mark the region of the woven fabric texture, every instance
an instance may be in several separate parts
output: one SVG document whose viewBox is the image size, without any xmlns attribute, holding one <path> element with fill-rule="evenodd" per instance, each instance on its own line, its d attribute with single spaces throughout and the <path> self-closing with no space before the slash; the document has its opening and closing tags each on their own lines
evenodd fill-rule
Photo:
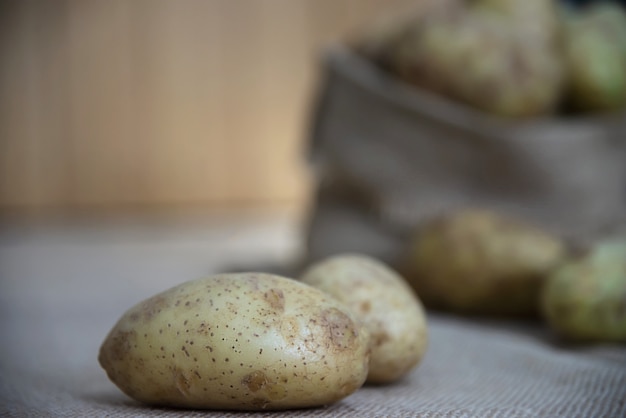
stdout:
<svg viewBox="0 0 626 418">
<path fill-rule="evenodd" d="M 394 417 L 557 417 L 626 417 L 626 347 L 616 345 L 568 346 L 561 343 L 540 324 L 466 319 L 429 313 L 430 343 L 423 363 L 402 381 L 386 386 L 366 386 L 341 402 L 323 408 L 276 412 L 194 411 L 147 407 L 126 397 L 108 379 L 96 360 L 99 346 L 114 322 L 134 303 L 180 282 L 219 270 L 229 263 L 244 260 L 255 263 L 264 260 L 280 262 L 292 254 L 297 237 L 290 225 L 237 222 L 231 225 L 166 228 L 161 227 L 121 228 L 66 227 L 36 232 L 9 227 L 0 236 L 0 416 L 15 417 L 65 416 L 154 417 Z"/>
</svg>

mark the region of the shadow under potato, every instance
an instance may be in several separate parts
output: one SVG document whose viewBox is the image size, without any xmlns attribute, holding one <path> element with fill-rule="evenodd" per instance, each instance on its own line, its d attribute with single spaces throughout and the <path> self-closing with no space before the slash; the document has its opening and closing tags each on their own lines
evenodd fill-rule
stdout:
<svg viewBox="0 0 626 418">
<path fill-rule="evenodd" d="M 150 416 L 154 415 L 163 416 L 168 416 L 168 412 L 173 416 L 202 416 L 207 416 L 207 413 L 218 413 L 220 417 L 229 417 L 258 416 L 275 416 L 281 412 L 280 410 L 260 410 L 256 411 L 215 409 L 206 409 L 160 406 L 145 404 L 134 400 L 123 394 L 121 391 L 116 392 L 112 391 L 100 391 L 82 395 L 81 398 L 91 404 L 95 404 L 104 407 L 108 409 L 112 408 L 126 414 L 130 413 L 134 416 L 143 415 Z M 340 401 L 333 404 L 307 408 L 291 409 L 287 411 L 306 411 L 306 416 L 328 416 L 328 413 L 335 411 L 339 414 L 345 414 L 353 410 L 344 403 Z"/>
</svg>

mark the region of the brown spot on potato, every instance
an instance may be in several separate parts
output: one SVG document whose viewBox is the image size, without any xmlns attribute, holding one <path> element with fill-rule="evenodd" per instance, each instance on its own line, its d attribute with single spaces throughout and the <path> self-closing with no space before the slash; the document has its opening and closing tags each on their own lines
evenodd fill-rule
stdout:
<svg viewBox="0 0 626 418">
<path fill-rule="evenodd" d="M 109 337 L 101 349 L 99 359 L 101 364 L 106 361 L 105 357 L 112 361 L 122 361 L 131 349 L 136 338 L 136 331 L 118 331 L 117 333 Z"/>
<path fill-rule="evenodd" d="M 257 370 L 247 375 L 241 380 L 242 384 L 246 386 L 253 393 L 265 388 L 265 386 L 269 384 L 269 382 L 266 376 L 262 371 Z"/>
<path fill-rule="evenodd" d="M 371 310 L 371 302 L 369 301 L 365 301 L 361 303 L 359 307 L 360 311 L 364 314 L 369 313 Z"/>
<path fill-rule="evenodd" d="M 273 288 L 263 293 L 264 300 L 270 305 L 272 309 L 278 313 L 282 313 L 284 311 L 284 307 L 285 303 L 283 291 L 280 289 Z"/>
<path fill-rule="evenodd" d="M 320 324 L 323 328 L 325 332 L 325 339 L 331 343 L 329 347 L 339 350 L 344 350 L 352 348 L 358 336 L 357 328 L 352 320 L 347 314 L 336 308 L 330 308 L 322 311 Z"/>
<path fill-rule="evenodd" d="M 209 325 L 204 322 L 202 322 L 198 327 L 196 330 L 197 335 L 198 334 L 204 335 L 207 336 L 211 328 Z"/>
<path fill-rule="evenodd" d="M 190 394 L 191 383 L 190 382 L 183 372 L 183 371 L 177 368 L 173 368 L 172 370 L 174 382 L 175 387 L 179 394 L 184 398 L 188 398 Z"/>
<path fill-rule="evenodd" d="M 168 308 L 169 306 L 166 299 L 162 295 L 158 295 L 146 300 L 146 301 L 140 305 L 140 309 L 142 320 L 145 322 L 149 322 L 153 317 L 164 309 Z"/>
<path fill-rule="evenodd" d="M 373 335 L 373 340 L 374 346 L 378 347 L 392 340 L 391 339 L 391 338 L 387 332 L 382 331 Z"/>
<path fill-rule="evenodd" d="M 284 339 L 288 342 L 293 342 L 297 339 L 300 334 L 300 329 L 299 324 L 296 318 L 292 317 L 284 317 L 280 324 L 280 331 Z"/>
<path fill-rule="evenodd" d="M 265 405 L 264 408 L 270 401 L 274 401 L 284 399 L 287 395 L 287 389 L 282 385 L 277 385 L 268 379 L 266 375 L 261 370 L 257 370 L 250 373 L 243 378 L 241 382 L 245 386 L 253 393 L 261 391 L 265 394 L 267 398 L 254 398 L 257 399 L 262 399 Z"/>
</svg>

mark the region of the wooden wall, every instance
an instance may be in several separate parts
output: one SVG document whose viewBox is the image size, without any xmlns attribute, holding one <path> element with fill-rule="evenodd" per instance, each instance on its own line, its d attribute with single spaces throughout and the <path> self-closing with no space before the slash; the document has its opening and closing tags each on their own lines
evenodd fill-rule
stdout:
<svg viewBox="0 0 626 418">
<path fill-rule="evenodd" d="M 306 124 L 311 95 L 315 87 L 320 49 L 383 11 L 417 1 L 393 0 L 7 0 L 0 2 L 0 210 L 62 210 L 101 208 L 250 205 L 302 201 L 307 195 L 307 172 L 303 157 Z"/>
</svg>

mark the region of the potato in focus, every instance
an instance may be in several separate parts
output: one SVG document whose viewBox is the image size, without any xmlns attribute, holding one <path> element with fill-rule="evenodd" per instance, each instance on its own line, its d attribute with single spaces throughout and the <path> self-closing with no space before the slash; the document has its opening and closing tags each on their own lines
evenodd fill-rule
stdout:
<svg viewBox="0 0 626 418">
<path fill-rule="evenodd" d="M 409 373 L 421 360 L 427 348 L 428 335 L 426 317 L 420 301 L 402 277 L 382 263 L 370 257 L 352 254 L 334 256 L 314 264 L 307 269 L 301 278 L 303 282 L 322 290 L 336 298 L 350 309 L 369 329 L 372 343 L 370 365 L 367 383 L 388 383 L 399 379 Z"/>
<path fill-rule="evenodd" d="M 369 353 L 369 333 L 347 309 L 333 298 L 314 288 L 290 279 L 261 273 L 221 274 L 220 275 L 184 283 L 140 303 L 125 313 L 108 335 L 100 350 L 99 361 L 111 380 L 130 397 L 148 404 L 195 408 L 253 410 L 299 408 L 325 405 L 340 400 L 357 390 L 364 382 L 368 373 Z"/>
</svg>

